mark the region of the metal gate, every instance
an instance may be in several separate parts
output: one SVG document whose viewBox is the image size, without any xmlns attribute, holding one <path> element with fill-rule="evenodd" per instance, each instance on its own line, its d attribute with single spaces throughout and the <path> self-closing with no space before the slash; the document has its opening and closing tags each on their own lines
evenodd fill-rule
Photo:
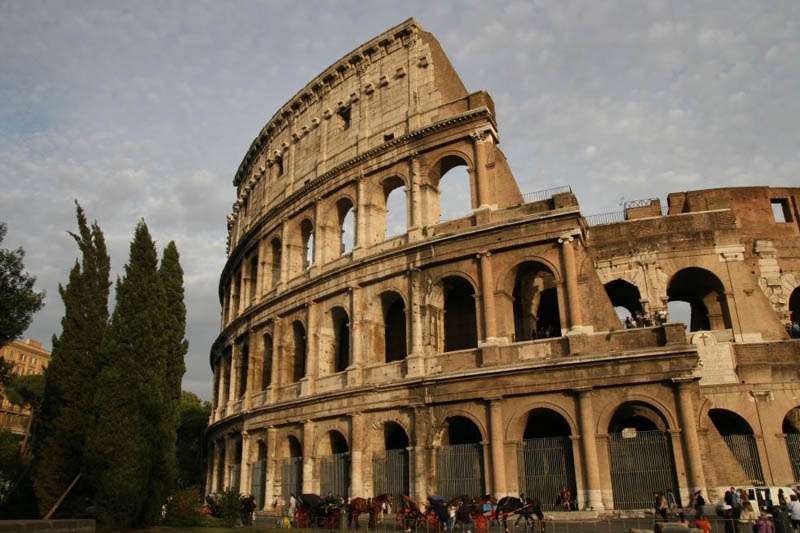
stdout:
<svg viewBox="0 0 800 533">
<path fill-rule="evenodd" d="M 349 452 L 320 457 L 320 492 L 323 497 L 329 493 L 347 499 L 349 495 L 350 483 L 350 471 L 351 465 Z"/>
<path fill-rule="evenodd" d="M 409 459 L 407 449 L 399 449 L 373 453 L 373 486 L 375 495 L 390 493 L 398 509 L 402 508 L 402 495 L 409 495 Z"/>
<path fill-rule="evenodd" d="M 520 475 L 520 485 L 527 497 L 535 496 L 541 503 L 542 509 L 546 511 L 556 510 L 556 500 L 563 486 L 568 488 L 575 499 L 577 492 L 574 470 L 572 443 L 569 437 L 553 437 L 551 438 L 538 438 L 524 440 L 522 446 L 519 450 L 518 462 Z"/>
<path fill-rule="evenodd" d="M 630 509 L 653 508 L 653 492 L 671 490 L 676 495 L 680 494 L 675 471 L 672 447 L 669 435 L 665 432 L 655 430 L 651 431 L 639 431 L 626 438 L 622 433 L 609 433 L 609 447 L 611 463 L 611 475 L 614 509 Z"/>
<path fill-rule="evenodd" d="M 437 490 L 439 495 L 449 498 L 465 495 L 471 497 L 478 497 L 485 493 L 485 472 L 483 458 L 483 446 L 479 443 L 467 444 L 443 446 L 438 449 L 437 466 Z"/>
<path fill-rule="evenodd" d="M 743 469 L 748 478 L 749 484 L 760 485 L 764 485 L 764 478 L 760 462 L 756 441 L 754 435 L 744 434 L 732 434 L 723 436 L 724 441 Z"/>
<path fill-rule="evenodd" d="M 240 491 L 241 469 L 241 463 L 236 463 L 231 466 L 231 481 L 230 488 L 238 493 Z"/>
<path fill-rule="evenodd" d="M 794 434 L 787 434 L 786 441 L 795 481 L 800 481 L 800 434 L 792 433 Z"/>
<path fill-rule="evenodd" d="M 302 493 L 302 484 L 303 478 L 302 473 L 303 461 L 303 457 L 291 457 L 293 458 L 283 459 L 281 463 L 281 494 L 284 500 L 288 502 L 290 494 L 294 494 L 298 498 Z"/>
<path fill-rule="evenodd" d="M 251 492 L 256 501 L 257 509 L 263 509 L 265 501 L 265 474 L 266 460 L 259 460 L 253 464 L 251 476 Z"/>
</svg>

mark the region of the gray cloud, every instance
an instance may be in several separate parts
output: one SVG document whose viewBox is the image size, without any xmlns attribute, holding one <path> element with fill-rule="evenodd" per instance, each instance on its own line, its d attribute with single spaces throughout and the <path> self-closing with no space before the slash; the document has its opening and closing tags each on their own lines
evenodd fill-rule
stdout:
<svg viewBox="0 0 800 533">
<path fill-rule="evenodd" d="M 0 172 L 0 219 L 10 223 L 6 245 L 26 247 L 28 268 L 48 292 L 47 304 L 26 335 L 49 343 L 63 311 L 57 292 L 78 252 L 65 231 L 74 228 L 73 198 L 78 198 L 107 233 L 114 272 L 121 274 L 135 222 L 144 216 L 160 246 L 176 240 L 186 274 L 189 351 L 184 387 L 209 398 L 208 350 L 219 327 L 218 276 L 224 263 L 225 217 L 235 196 L 230 180 L 250 142 L 273 112 L 322 69 L 361 43 L 412 15 L 439 39 L 469 90 L 489 89 L 496 104 L 502 146 L 524 192 L 570 183 L 587 213 L 618 210 L 619 198 L 663 197 L 672 190 L 751 184 L 797 185 L 800 172 L 800 114 L 795 95 L 800 94 L 800 15 L 793 0 L 760 4 L 743 0 L 574 2 L 567 1 L 449 2 L 295 2 L 283 1 L 222 4 L 208 0 L 182 3 L 3 2 L 0 10 Z"/>
</svg>

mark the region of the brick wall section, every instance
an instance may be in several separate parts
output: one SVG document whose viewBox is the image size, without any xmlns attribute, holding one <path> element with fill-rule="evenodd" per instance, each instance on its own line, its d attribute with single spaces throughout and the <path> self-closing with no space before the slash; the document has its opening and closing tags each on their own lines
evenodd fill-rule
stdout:
<svg viewBox="0 0 800 533">
<path fill-rule="evenodd" d="M 750 344 L 734 344 L 734 351 L 736 359 L 737 372 L 741 380 L 747 383 L 766 383 L 800 381 L 800 340 Z"/>
</svg>

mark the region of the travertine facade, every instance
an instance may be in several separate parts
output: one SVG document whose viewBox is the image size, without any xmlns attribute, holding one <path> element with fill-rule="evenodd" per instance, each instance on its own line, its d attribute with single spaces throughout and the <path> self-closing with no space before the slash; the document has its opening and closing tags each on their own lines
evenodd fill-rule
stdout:
<svg viewBox="0 0 800 533">
<path fill-rule="evenodd" d="M 10 376 L 20 376 L 43 373 L 50 361 L 50 352 L 43 349 L 40 342 L 29 339 L 19 341 L 15 340 L 5 346 L 0 347 L 0 355 L 4 360 L 13 364 Z M 0 428 L 8 430 L 21 437 L 26 434 L 30 420 L 30 410 L 13 404 L 4 396 L 0 396 Z M 0 395 L 2 395 L 2 389 L 0 389 Z"/>
<path fill-rule="evenodd" d="M 222 326 L 210 354 L 214 378 L 213 412 L 207 435 L 209 450 L 207 492 L 230 486 L 254 493 L 266 507 L 281 493 L 334 491 L 350 497 L 402 491 L 418 498 L 435 493 L 538 494 L 547 509 L 561 485 L 571 486 L 581 508 L 621 508 L 648 505 L 652 491 L 671 487 L 686 500 L 689 489 L 713 490 L 756 477 L 771 485 L 795 480 L 791 457 L 800 458 L 791 411 L 798 406 L 800 341 L 789 340 L 784 324 L 800 311 L 800 189 L 744 188 L 670 194 L 668 216 L 657 201 L 641 202 L 616 218 L 585 219 L 567 186 L 523 197 L 500 149 L 492 99 L 486 92 L 468 93 L 433 36 L 411 19 L 354 50 L 313 80 L 275 114 L 251 145 L 234 179 L 238 197 L 229 220 L 229 258 L 221 277 Z M 449 169 L 468 169 L 471 214 L 440 223 L 440 197 L 448 192 Z M 691 324 L 646 322 L 625 330 L 614 307 L 654 318 L 676 300 L 692 306 Z M 398 187 L 405 191 L 407 232 L 386 240 L 387 196 Z M 785 223 L 773 222 L 772 202 L 784 207 Z M 356 233 L 352 247 L 342 238 L 353 218 Z"/>
</svg>

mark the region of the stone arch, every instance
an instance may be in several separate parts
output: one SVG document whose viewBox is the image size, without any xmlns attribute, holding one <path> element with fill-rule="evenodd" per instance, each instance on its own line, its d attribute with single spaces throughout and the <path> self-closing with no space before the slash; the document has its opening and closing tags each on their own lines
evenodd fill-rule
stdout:
<svg viewBox="0 0 800 533">
<path fill-rule="evenodd" d="M 428 440 L 428 445 L 433 446 L 442 446 L 446 442 L 444 439 L 445 432 L 448 431 L 448 424 L 451 419 L 461 418 L 467 420 L 477 428 L 481 438 L 481 442 L 486 442 L 487 429 L 475 414 L 464 409 L 452 409 L 441 415 L 441 421 L 430 428 Z"/>
<path fill-rule="evenodd" d="M 687 267 L 673 274 L 667 286 L 667 297 L 669 302 L 680 301 L 687 302 L 691 308 L 690 331 L 695 331 L 715 329 L 728 329 L 732 327 L 731 317 L 725 294 L 726 288 L 720 279 L 711 271 L 697 267 Z"/>
<path fill-rule="evenodd" d="M 407 352 L 407 332 L 406 303 L 401 293 L 390 290 L 380 293 L 380 299 L 383 322 L 383 336 L 384 362 L 388 363 L 405 359 Z"/>
<path fill-rule="evenodd" d="M 536 261 L 523 261 L 516 264 L 512 270 L 514 281 L 513 288 L 511 292 L 514 323 L 514 340 L 518 342 L 544 338 L 561 336 L 561 327 L 559 303 L 558 286 L 554 273 L 543 263 Z"/>
<path fill-rule="evenodd" d="M 408 224 L 408 186 L 406 180 L 399 175 L 392 175 L 381 180 L 380 185 L 381 186 L 380 195 L 382 201 L 383 213 L 381 218 L 382 224 L 381 238 L 385 240 L 401 235 L 407 232 Z"/>
<path fill-rule="evenodd" d="M 352 252 L 355 243 L 356 213 L 354 200 L 348 195 L 344 194 L 334 204 L 332 213 L 335 224 L 335 233 L 329 239 L 327 259 L 331 260 Z"/>
<path fill-rule="evenodd" d="M 306 366 L 306 357 L 307 345 L 306 330 L 305 326 L 301 320 L 295 319 L 287 330 L 288 341 L 284 350 L 284 354 L 282 367 L 283 383 L 292 383 L 297 382 L 305 376 Z"/>
<path fill-rule="evenodd" d="M 786 444 L 794 478 L 795 481 L 800 480 L 800 407 L 794 407 L 786 413 L 782 422 L 782 432 L 786 437 Z"/>
<path fill-rule="evenodd" d="M 436 212 L 431 213 L 431 220 L 435 223 L 462 217 L 472 212 L 475 207 L 474 178 L 472 158 L 463 152 L 454 150 L 448 150 L 440 155 L 428 168 L 428 181 L 438 192 L 438 201 L 434 207 Z M 443 177 L 449 186 L 454 177 L 462 184 L 465 180 L 469 187 L 452 187 L 452 191 L 448 186 L 448 205 L 443 208 L 441 184 Z M 457 168 L 466 167 L 466 176 L 462 175 Z"/>
<path fill-rule="evenodd" d="M 753 428 L 747 420 L 739 414 L 727 409 L 721 408 L 710 408 L 707 415 L 721 435 L 725 436 L 729 434 L 739 434 L 754 435 Z"/>
<path fill-rule="evenodd" d="M 281 494 L 284 499 L 288 500 L 290 493 L 299 496 L 302 491 L 303 479 L 303 451 L 300 438 L 294 431 L 290 431 L 281 441 L 278 447 L 278 457 L 280 460 L 278 472 L 276 472 L 277 481 L 281 488 Z"/>
<path fill-rule="evenodd" d="M 301 244 L 301 252 L 302 270 L 306 270 L 313 264 L 314 256 L 314 248 L 315 244 L 314 239 L 314 225 L 310 218 L 305 218 L 300 222 L 299 229 Z"/>
<path fill-rule="evenodd" d="M 528 421 L 528 415 L 533 411 L 539 409 L 544 409 L 552 411 L 561 416 L 567 422 L 570 435 L 575 435 L 579 433 L 573 414 L 564 409 L 561 405 L 555 402 L 547 401 L 543 401 L 534 399 L 514 410 L 519 413 L 508 421 L 505 431 L 505 441 L 517 441 L 523 439 L 526 425 Z"/>
<path fill-rule="evenodd" d="M 394 420 L 384 422 L 381 426 L 383 439 L 382 445 L 372 453 L 372 485 L 374 494 L 380 494 L 387 493 L 391 494 L 394 501 L 401 502 L 403 495 L 409 495 L 410 487 L 409 449 L 410 443 L 409 434 L 403 426 Z"/>
<path fill-rule="evenodd" d="M 250 356 L 249 358 L 250 347 L 249 342 L 243 342 L 238 351 L 239 366 L 238 379 L 239 381 L 236 385 L 237 389 L 237 393 L 236 397 L 239 399 L 243 398 L 247 391 L 248 375 L 252 370 L 249 366 Z"/>
<path fill-rule="evenodd" d="M 410 440 L 409 435 L 405 428 L 399 423 L 395 421 L 388 421 L 383 424 L 384 442 L 384 450 L 390 450 L 405 449 L 410 446 Z"/>
<path fill-rule="evenodd" d="M 270 386 L 271 382 L 272 371 L 274 355 L 274 351 L 273 338 L 271 334 L 265 333 L 262 340 L 264 348 L 263 353 L 262 369 L 261 378 L 262 390 L 266 390 Z"/>
<path fill-rule="evenodd" d="M 749 482 L 756 484 L 764 484 L 764 477 L 753 427 L 746 419 L 734 411 L 722 408 L 711 408 L 708 412 L 708 417 L 743 470 Z"/>
<path fill-rule="evenodd" d="M 785 434 L 800 434 L 800 406 L 797 406 L 790 409 L 783 418 L 782 425 L 782 432 Z"/>
<path fill-rule="evenodd" d="M 484 441 L 486 433 L 469 417 L 459 415 L 451 416 L 444 419 L 439 432 L 438 440 L 441 443 L 435 452 L 436 460 L 436 471 L 437 493 L 447 498 L 453 498 L 459 495 L 466 495 L 470 497 L 478 496 L 486 490 Z"/>
<path fill-rule="evenodd" d="M 269 259 L 269 266 L 270 280 L 269 287 L 274 288 L 279 282 L 281 278 L 282 245 L 282 244 L 280 239 L 276 236 L 270 240 L 269 251 L 270 254 Z"/>
<path fill-rule="evenodd" d="M 343 431 L 338 428 L 330 428 L 321 435 L 318 440 L 315 447 L 315 457 L 337 454 L 346 453 L 350 452 L 350 448 L 349 443 Z"/>
<path fill-rule="evenodd" d="M 301 437 L 296 432 L 292 431 L 283 436 L 278 447 L 278 457 L 282 459 L 289 458 L 302 457 L 302 450 Z"/>
<path fill-rule="evenodd" d="M 645 401 L 627 400 L 617 406 L 606 427 L 607 433 L 619 433 L 626 428 L 632 428 L 638 431 L 653 431 L 655 430 L 664 432 L 670 429 L 669 421 L 663 411 Z"/>
<path fill-rule="evenodd" d="M 627 317 L 644 316 L 644 311 L 641 302 L 641 294 L 639 288 L 634 284 L 626 280 L 618 278 L 603 284 L 607 295 L 621 322 Z M 620 311 L 625 310 L 627 313 Z"/>
<path fill-rule="evenodd" d="M 444 314 L 443 319 L 443 351 L 447 352 L 478 347 L 478 330 L 475 287 L 466 277 L 459 275 L 451 275 L 441 279 L 441 286 L 443 303 L 442 308 Z"/>
<path fill-rule="evenodd" d="M 606 405 L 601 411 L 597 417 L 596 422 L 596 431 L 598 435 L 607 433 L 611 425 L 612 419 L 620 407 L 628 403 L 632 403 L 648 407 L 657 412 L 664 422 L 666 431 L 678 428 L 677 422 L 673 415 L 674 409 L 652 395 L 639 393 L 635 394 L 627 394 L 624 400 Z"/>
<path fill-rule="evenodd" d="M 350 364 L 350 320 L 347 312 L 342 306 L 337 306 L 332 308 L 328 314 L 333 332 L 331 358 L 330 373 L 336 373 L 344 371 Z"/>
</svg>

